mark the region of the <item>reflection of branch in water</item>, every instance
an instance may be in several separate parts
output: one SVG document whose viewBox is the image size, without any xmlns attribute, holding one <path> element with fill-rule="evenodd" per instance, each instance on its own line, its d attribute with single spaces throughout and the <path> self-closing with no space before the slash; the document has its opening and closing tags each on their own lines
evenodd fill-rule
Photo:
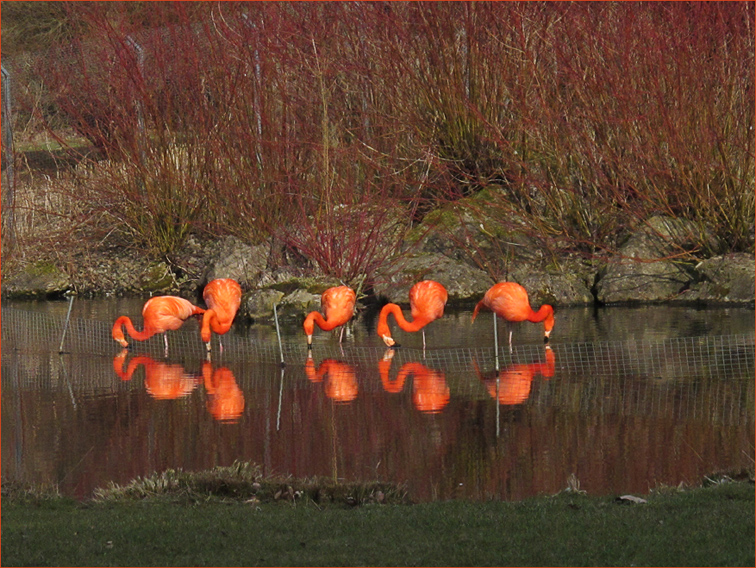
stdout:
<svg viewBox="0 0 756 568">
<path fill-rule="evenodd" d="M 413 404 L 421 412 L 431 414 L 439 413 L 446 407 L 450 399 L 450 391 L 446 382 L 444 373 L 428 367 L 418 362 L 408 362 L 402 365 L 395 379 L 390 378 L 390 369 L 394 353 L 394 349 L 389 349 L 378 363 L 379 374 L 385 391 L 394 394 L 402 391 L 407 377 L 413 376 Z"/>
<path fill-rule="evenodd" d="M 344 362 L 333 359 L 325 359 L 316 367 L 314 361 L 311 356 L 308 356 L 305 366 L 305 372 L 307 377 L 311 382 L 316 383 L 324 382 L 324 391 L 327 397 L 337 402 L 344 403 L 349 403 L 358 397 L 358 384 L 354 367 Z"/>
<path fill-rule="evenodd" d="M 492 398 L 496 399 L 502 405 L 516 405 L 525 402 L 530 394 L 532 382 L 536 375 L 540 375 L 547 379 L 553 377 L 555 370 L 555 355 L 551 347 L 545 346 L 545 362 L 540 362 L 528 364 L 517 364 L 509 366 L 497 373 L 493 372 L 483 373 L 478 366 L 477 360 L 473 360 L 473 365 L 479 378 L 483 382 Z"/>
<path fill-rule="evenodd" d="M 148 356 L 135 356 L 129 362 L 126 371 L 123 371 L 123 365 L 128 354 L 128 350 L 124 350 L 113 359 L 113 368 L 116 374 L 124 381 L 129 381 L 139 366 L 143 364 L 145 371 L 144 385 L 147 391 L 152 397 L 159 400 L 170 399 L 177 399 L 189 395 L 200 382 L 201 378 L 187 373 L 182 365 L 158 362 Z"/>
</svg>

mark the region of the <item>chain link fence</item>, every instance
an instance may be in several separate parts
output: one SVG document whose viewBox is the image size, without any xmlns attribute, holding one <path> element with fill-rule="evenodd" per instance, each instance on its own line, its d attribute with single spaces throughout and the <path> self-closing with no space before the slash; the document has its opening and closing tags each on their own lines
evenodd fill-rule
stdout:
<svg viewBox="0 0 756 568">
<path fill-rule="evenodd" d="M 623 376 L 646 377 L 664 380 L 697 378 L 748 377 L 754 374 L 754 334 L 673 338 L 663 341 L 627 341 L 557 344 L 550 346 L 556 356 L 556 370 L 593 378 Z M 111 337 L 112 323 L 87 319 L 67 318 L 12 308 L 2 308 L 2 340 L 5 348 L 27 353 L 56 353 L 61 352 L 99 356 L 113 356 L 121 349 Z M 252 338 L 232 333 L 222 336 L 224 357 L 266 364 L 303 365 L 308 356 L 305 339 L 276 341 L 274 334 L 266 338 Z M 491 347 L 429 348 L 425 350 L 402 347 L 393 352 L 393 366 L 399 366 L 408 361 L 421 361 L 427 366 L 450 372 L 472 371 L 474 362 L 487 372 L 496 368 L 497 351 Z M 387 352 L 384 346 L 356 346 L 347 341 L 341 344 L 328 333 L 315 334 L 312 354 L 317 361 L 330 358 L 358 365 L 372 365 L 383 359 Z M 205 358 L 206 348 L 199 336 L 198 326 L 190 324 L 168 333 L 169 355 L 172 359 Z M 499 368 L 504 372 L 508 366 L 537 363 L 544 359 L 544 346 L 527 344 L 513 346 L 512 351 L 505 345 L 498 347 Z M 130 350 L 136 353 L 164 358 L 164 339 L 160 333 L 145 341 L 130 341 Z M 217 336 L 213 335 L 214 354 L 218 351 Z"/>
</svg>

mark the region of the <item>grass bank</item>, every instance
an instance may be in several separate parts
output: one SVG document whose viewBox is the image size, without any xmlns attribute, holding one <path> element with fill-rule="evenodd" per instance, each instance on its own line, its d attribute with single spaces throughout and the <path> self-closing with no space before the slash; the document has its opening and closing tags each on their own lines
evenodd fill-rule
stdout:
<svg viewBox="0 0 756 568">
<path fill-rule="evenodd" d="M 316 505 L 313 501 L 191 500 L 162 497 L 136 501 L 77 502 L 60 498 L 5 496 L 2 505 L 2 566 L 372 566 L 754 566 L 754 485 L 747 482 L 730 482 L 697 489 L 659 491 L 646 497 L 647 503 L 620 502 L 613 497 L 593 497 L 574 492 L 513 503 L 452 501 L 422 504 Z"/>
</svg>

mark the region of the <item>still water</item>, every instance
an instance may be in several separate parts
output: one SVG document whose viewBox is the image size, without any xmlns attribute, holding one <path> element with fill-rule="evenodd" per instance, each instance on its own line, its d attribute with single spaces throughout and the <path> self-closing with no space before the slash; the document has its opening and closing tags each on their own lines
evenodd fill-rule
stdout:
<svg viewBox="0 0 756 568">
<path fill-rule="evenodd" d="M 426 328 L 427 349 L 422 350 L 422 334 L 407 334 L 392 325 L 399 349 L 386 351 L 369 314 L 361 314 L 340 346 L 337 335 L 316 330 L 312 357 L 308 357 L 300 321 L 282 322 L 280 342 L 273 325 L 235 326 L 223 339 L 222 354 L 215 337 L 212 361 L 206 360 L 196 320 L 170 335 L 168 358 L 159 335 L 124 352 L 109 336 L 116 316 L 129 313 L 141 328 L 141 301 L 114 299 L 49 302 L 4 302 L 2 313 L 2 479 L 58 485 L 63 493 L 82 498 L 111 481 L 123 484 L 134 478 L 170 468 L 201 470 L 242 460 L 259 464 L 266 474 L 325 477 L 349 481 L 386 481 L 406 484 L 412 498 L 419 501 L 454 498 L 515 500 L 563 490 L 572 475 L 589 494 L 646 492 L 658 486 L 698 482 L 706 475 L 754 468 L 754 310 L 746 308 L 637 307 L 567 308 L 559 310 L 550 348 L 541 345 L 541 326 L 527 323 L 514 326 L 513 349 L 507 346 L 508 328 L 498 324 L 499 350 L 494 349 L 492 314 L 483 312 L 473 325 L 470 310 L 452 310 Z"/>
</svg>

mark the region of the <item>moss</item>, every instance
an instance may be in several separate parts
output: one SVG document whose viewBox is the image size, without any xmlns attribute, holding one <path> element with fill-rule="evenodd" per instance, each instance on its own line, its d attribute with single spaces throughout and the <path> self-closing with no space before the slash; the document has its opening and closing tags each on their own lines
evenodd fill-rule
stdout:
<svg viewBox="0 0 756 568">
<path fill-rule="evenodd" d="M 320 295 L 326 290 L 331 287 L 341 285 L 336 281 L 325 281 L 316 278 L 300 277 L 294 277 L 288 280 L 274 284 L 267 288 L 285 293 L 289 294 L 297 290 L 303 289 L 312 294 Z"/>
<path fill-rule="evenodd" d="M 146 292 L 151 292 L 164 291 L 173 288 L 176 283 L 175 277 L 171 270 L 166 264 L 162 263 L 155 263 L 150 265 L 142 276 L 140 284 L 141 288 Z"/>
</svg>

